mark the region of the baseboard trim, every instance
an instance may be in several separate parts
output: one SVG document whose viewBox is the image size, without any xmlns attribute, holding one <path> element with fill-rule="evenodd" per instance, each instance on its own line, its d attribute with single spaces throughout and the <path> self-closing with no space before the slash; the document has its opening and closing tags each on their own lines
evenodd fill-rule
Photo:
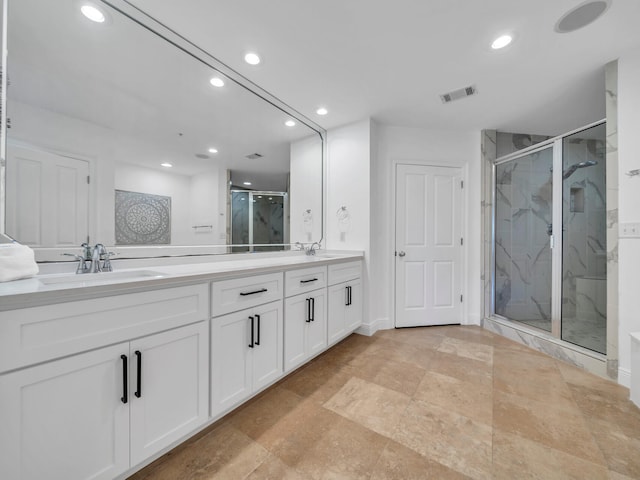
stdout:
<svg viewBox="0 0 640 480">
<path fill-rule="evenodd" d="M 362 324 L 355 332 L 362 335 L 371 336 L 375 334 L 378 330 L 382 330 L 392 328 L 392 327 L 387 326 L 389 322 L 389 318 L 383 317 L 385 318 L 379 318 L 368 324 Z"/>
<path fill-rule="evenodd" d="M 631 372 L 630 370 L 625 368 L 619 367 L 618 370 L 618 383 L 628 388 L 630 388 L 631 384 Z"/>
</svg>

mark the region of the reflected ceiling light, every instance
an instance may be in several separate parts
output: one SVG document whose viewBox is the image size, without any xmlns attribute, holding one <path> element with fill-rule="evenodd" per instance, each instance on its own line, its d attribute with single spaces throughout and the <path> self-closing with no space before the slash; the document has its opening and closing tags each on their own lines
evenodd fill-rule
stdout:
<svg viewBox="0 0 640 480">
<path fill-rule="evenodd" d="M 224 82 L 221 78 L 217 77 L 214 77 L 210 79 L 210 81 L 211 85 L 215 87 L 222 87 L 224 86 Z"/>
<path fill-rule="evenodd" d="M 258 196 L 258 198 L 262 198 L 262 196 Z"/>
<path fill-rule="evenodd" d="M 250 186 L 253 184 L 250 182 L 246 181 L 242 183 L 246 186 Z"/>
<path fill-rule="evenodd" d="M 491 46 L 491 48 L 495 50 L 500 49 L 501 49 L 507 46 L 511 43 L 513 39 L 511 35 L 502 35 L 494 40 Z"/>
<path fill-rule="evenodd" d="M 97 23 L 101 23 L 105 22 L 106 18 L 104 14 L 101 10 L 94 6 L 89 4 L 86 4 L 81 6 L 80 10 L 83 15 L 90 20 Z"/>
<path fill-rule="evenodd" d="M 316 112 L 317 114 L 322 116 L 328 114 L 328 110 L 326 108 L 322 107 L 321 107 L 316 110 Z"/>
<path fill-rule="evenodd" d="M 246 54 L 244 58 L 245 62 L 251 65 L 258 65 L 261 61 L 260 57 L 256 54 L 252 52 Z"/>
<path fill-rule="evenodd" d="M 208 151 L 213 154 L 218 153 L 218 150 L 215 148 L 209 148 Z"/>
<path fill-rule="evenodd" d="M 173 166 L 171 163 L 165 162 L 160 165 L 163 167 L 169 168 Z"/>
<path fill-rule="evenodd" d="M 269 200 L 273 200 L 273 198 L 271 197 L 269 197 Z"/>
<path fill-rule="evenodd" d="M 291 127 L 295 126 L 297 124 L 292 120 L 287 120 L 285 123 L 286 126 Z"/>
</svg>

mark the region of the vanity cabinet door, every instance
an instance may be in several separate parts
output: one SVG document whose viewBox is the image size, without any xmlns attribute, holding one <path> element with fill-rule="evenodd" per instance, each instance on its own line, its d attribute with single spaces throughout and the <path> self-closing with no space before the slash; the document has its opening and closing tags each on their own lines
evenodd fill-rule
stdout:
<svg viewBox="0 0 640 480">
<path fill-rule="evenodd" d="M 360 278 L 328 287 L 328 345 L 334 344 L 358 328 L 362 323 L 362 284 Z"/>
<path fill-rule="evenodd" d="M 282 300 L 255 308 L 252 313 L 255 318 L 255 334 L 256 346 L 252 349 L 253 361 L 252 383 L 254 391 L 260 390 L 281 376 L 283 372 L 283 311 Z"/>
<path fill-rule="evenodd" d="M 348 332 L 351 332 L 358 328 L 362 323 L 362 282 L 358 279 L 346 283 L 345 286 L 347 289 L 348 301 L 348 305 L 345 305 L 345 327 Z"/>
<path fill-rule="evenodd" d="M 200 322 L 195 324 L 153 335 L 131 342 L 129 384 L 131 412 L 131 464 L 136 465 L 165 447 L 178 440 L 206 422 L 208 417 L 208 366 L 209 362 L 208 347 L 208 322 Z"/>
<path fill-rule="evenodd" d="M 112 479 L 129 468 L 129 404 L 132 394 L 124 392 L 125 369 L 123 357 L 130 361 L 128 342 L 17 371 L 0 376 L 0 478 L 28 480 Z"/>
<path fill-rule="evenodd" d="M 217 417 L 240 403 L 265 386 L 281 377 L 283 370 L 283 313 L 282 300 L 212 319 L 211 338 L 212 351 L 211 356 L 211 416 Z"/>
<path fill-rule="evenodd" d="M 251 341 L 251 310 L 249 309 L 211 319 L 211 413 L 213 417 L 231 408 L 250 396 L 252 392 L 252 358 L 250 345 Z"/>
<path fill-rule="evenodd" d="M 327 345 L 327 310 L 326 306 L 327 300 L 326 289 L 320 289 L 308 293 L 287 298 L 285 302 L 284 352 L 285 372 L 291 371 L 316 354 L 324 350 Z"/>
</svg>

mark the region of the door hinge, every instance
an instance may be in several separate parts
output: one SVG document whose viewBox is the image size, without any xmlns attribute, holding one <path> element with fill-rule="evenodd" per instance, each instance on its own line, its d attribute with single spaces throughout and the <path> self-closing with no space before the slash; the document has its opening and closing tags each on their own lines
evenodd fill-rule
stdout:
<svg viewBox="0 0 640 480">
<path fill-rule="evenodd" d="M 91 236 L 87 235 L 87 241 L 86 239 L 88 245 L 89 242 L 90 244 L 90 237 Z"/>
<path fill-rule="evenodd" d="M 460 301 L 462 304 L 463 300 L 463 296 L 461 293 L 460 297 Z"/>
<path fill-rule="evenodd" d="M 461 245 L 465 244 L 462 242 L 464 242 L 462 236 L 460 240 L 460 245 Z"/>
<path fill-rule="evenodd" d="M 86 178 L 87 184 L 90 184 L 90 177 L 88 174 Z"/>
<path fill-rule="evenodd" d="M 461 189 L 464 188 L 464 182 L 462 179 L 460 182 Z"/>
</svg>

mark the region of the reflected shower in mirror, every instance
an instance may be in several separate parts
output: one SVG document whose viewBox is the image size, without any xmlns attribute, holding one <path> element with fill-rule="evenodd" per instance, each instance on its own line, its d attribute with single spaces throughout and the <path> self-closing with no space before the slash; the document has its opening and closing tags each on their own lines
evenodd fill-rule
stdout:
<svg viewBox="0 0 640 480">
<path fill-rule="evenodd" d="M 87 241 L 118 247 L 120 253 L 141 256 L 196 252 L 183 247 L 200 246 L 196 253 L 225 253 L 233 251 L 284 250 L 289 243 L 314 241 L 323 237 L 320 221 L 310 227 L 303 219 L 304 211 L 313 210 L 322 219 L 322 138 L 320 132 L 307 126 L 310 122 L 296 121 L 292 128 L 284 124 L 293 116 L 216 69 L 214 58 L 196 50 L 189 51 L 152 31 L 153 21 L 140 12 L 135 20 L 102 2 L 95 2 L 105 19 L 99 23 L 82 15 L 78 1 L 8 0 L 8 67 L 7 114 L 11 123 L 7 132 L 6 171 L 6 233 L 25 244 L 38 248 L 40 259 L 59 259 L 60 250 L 68 251 Z M 232 207 L 234 191 L 244 191 L 253 201 L 246 236 L 237 236 Z M 231 248 L 230 244 L 240 242 L 245 247 Z"/>
</svg>

